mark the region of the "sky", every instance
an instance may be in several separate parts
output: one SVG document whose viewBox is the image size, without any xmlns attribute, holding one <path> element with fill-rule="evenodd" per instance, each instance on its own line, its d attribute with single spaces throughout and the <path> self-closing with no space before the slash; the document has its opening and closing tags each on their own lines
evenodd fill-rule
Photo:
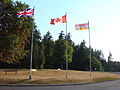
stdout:
<svg viewBox="0 0 120 90">
<path fill-rule="evenodd" d="M 49 31 L 51 34 L 54 40 L 57 40 L 60 32 L 63 31 L 64 31 L 65 34 L 66 26 L 66 25 L 61 23 L 61 24 L 54 25 L 50 25 L 50 20 L 55 18 L 60 17 L 66 14 L 67 12 L 67 28 L 68 34 L 70 31 L 71 37 L 71 38 L 75 43 L 76 45 L 81 43 L 84 39 L 86 41 L 86 45 L 88 48 L 89 44 L 89 35 L 88 30 L 80 31 L 76 31 L 75 28 L 75 24 L 79 24 L 86 23 L 89 21 L 91 43 L 91 47 L 98 50 L 102 50 L 103 54 L 106 59 L 106 61 L 110 51 L 112 54 L 113 61 L 120 61 L 120 52 L 119 54 L 120 48 L 120 5 L 120 0 L 12 0 L 15 1 L 20 1 L 27 4 L 32 8 L 35 6 L 35 10 L 34 17 L 36 25 L 42 36 L 43 36 Z"/>
</svg>

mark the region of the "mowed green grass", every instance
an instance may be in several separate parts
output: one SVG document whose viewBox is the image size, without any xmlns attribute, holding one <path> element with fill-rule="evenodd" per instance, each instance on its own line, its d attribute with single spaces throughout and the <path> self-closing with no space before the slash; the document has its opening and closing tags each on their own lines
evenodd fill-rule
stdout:
<svg viewBox="0 0 120 90">
<path fill-rule="evenodd" d="M 100 82 L 110 80 L 120 79 L 120 75 L 116 74 L 107 73 L 103 72 L 92 72 L 92 76 L 90 78 L 90 72 L 80 71 L 68 70 L 67 72 L 68 76 L 67 80 L 66 77 L 66 71 L 64 70 L 62 70 L 46 69 L 44 70 L 39 70 L 32 72 L 32 80 L 29 80 L 29 72 L 30 74 L 29 70 L 19 70 L 17 74 L 16 74 L 13 72 L 8 72 L 8 74 L 5 73 L 4 70 L 0 70 L 0 85 L 38 85 L 55 84 L 69 84 L 78 83 L 76 84 L 83 83 L 87 83 Z"/>
</svg>

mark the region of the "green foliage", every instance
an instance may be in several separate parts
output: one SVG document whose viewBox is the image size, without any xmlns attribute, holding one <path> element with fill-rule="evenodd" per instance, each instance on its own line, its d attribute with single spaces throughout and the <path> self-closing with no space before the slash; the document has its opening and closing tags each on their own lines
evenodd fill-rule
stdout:
<svg viewBox="0 0 120 90">
<path fill-rule="evenodd" d="M 53 54 L 54 56 L 54 61 L 55 59 L 54 63 L 55 67 L 59 68 L 63 68 L 61 69 L 66 68 L 64 66 L 66 62 L 66 40 L 61 40 L 63 39 L 55 41 L 54 50 Z M 68 57 L 68 63 L 71 63 L 72 61 L 72 57 L 73 49 L 69 44 L 68 46 L 68 55 L 67 53 Z"/>
<path fill-rule="evenodd" d="M 82 44 L 75 46 L 74 45 L 73 59 L 73 63 L 72 61 L 71 67 L 72 69 L 81 70 L 88 70 L 89 68 L 89 50 L 85 45 L 85 41 L 83 40 L 84 41 L 80 43 Z"/>
<path fill-rule="evenodd" d="M 72 49 L 71 45 L 68 45 L 68 63 L 71 63 L 72 62 L 73 52 L 73 47 Z"/>
<path fill-rule="evenodd" d="M 37 64 L 39 69 L 43 69 L 44 67 L 45 62 L 44 49 L 44 44 L 42 43 L 39 44 L 40 47 L 37 49 L 39 49 L 38 60 L 38 64 Z"/>
<path fill-rule="evenodd" d="M 67 39 L 68 42 L 73 48 L 74 44 L 74 43 L 71 38 L 71 34 L 69 33 L 68 32 Z M 65 38 L 66 38 L 66 37 L 65 36 Z"/>
<path fill-rule="evenodd" d="M 108 62 L 108 71 L 112 71 L 114 67 L 113 66 L 112 55 L 109 51 Z"/>
<path fill-rule="evenodd" d="M 104 55 L 101 50 L 96 50 L 92 52 L 92 53 L 101 63 L 104 69 L 104 71 L 108 71 L 108 62 L 107 64 L 105 57 L 104 59 Z"/>
<path fill-rule="evenodd" d="M 65 39 L 65 35 L 63 31 L 62 30 L 59 36 L 59 40 L 64 40 Z"/>
<path fill-rule="evenodd" d="M 52 39 L 52 35 L 51 37 L 49 30 L 45 36 L 44 34 L 44 37 L 42 41 L 44 44 L 45 48 L 44 52 L 45 58 L 46 63 L 45 61 L 45 68 L 53 68 L 53 61 L 54 63 L 53 58 L 53 53 L 54 41 Z"/>
<path fill-rule="evenodd" d="M 17 11 L 22 10 L 28 7 L 28 5 L 20 3 L 21 2 L 17 2 L 15 3 L 10 0 L 2 0 L 1 2 L 2 4 L 0 6 L 1 8 L 0 12 L 1 16 L 0 20 L 1 18 L 0 37 L 0 61 L 8 63 L 15 63 L 20 61 L 18 60 L 21 60 L 26 55 L 27 51 L 24 49 L 28 42 L 28 37 L 30 37 L 30 32 L 32 28 L 32 26 L 33 20 L 30 18 L 17 18 Z"/>
<path fill-rule="evenodd" d="M 59 68 L 63 67 L 64 63 L 65 65 L 66 59 L 66 41 L 64 40 L 59 40 L 55 41 L 54 49 L 53 53 L 55 62 L 54 63 L 57 68 Z"/>
<path fill-rule="evenodd" d="M 92 58 L 92 70 L 97 71 L 104 71 L 104 70 L 100 61 L 94 56 Z"/>
<path fill-rule="evenodd" d="M 40 33 L 36 30 L 34 32 L 34 41 L 33 39 L 34 43 L 33 47 L 34 45 L 33 50 L 33 68 L 43 69 L 44 67 L 45 62 L 44 49 L 44 45 L 41 41 L 40 43 L 41 37 Z"/>
<path fill-rule="evenodd" d="M 80 45 L 74 46 L 73 61 L 71 65 L 71 69 L 82 70 L 90 70 L 90 63 L 89 52 L 89 48 L 86 47 L 85 42 L 83 39 L 83 43 L 82 41 Z M 92 65 L 92 70 L 99 71 L 103 71 L 103 68 L 100 61 L 92 54 L 92 59 L 91 57 Z M 93 49 L 90 50 L 93 52 Z"/>
</svg>

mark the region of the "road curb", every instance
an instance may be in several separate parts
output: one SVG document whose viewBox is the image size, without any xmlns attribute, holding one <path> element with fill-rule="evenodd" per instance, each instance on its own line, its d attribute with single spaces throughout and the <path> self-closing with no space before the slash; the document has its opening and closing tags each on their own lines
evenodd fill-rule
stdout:
<svg viewBox="0 0 120 90">
<path fill-rule="evenodd" d="M 80 85 L 91 84 L 93 83 L 83 83 L 79 84 L 56 84 L 44 85 L 0 85 L 0 87 L 39 87 L 37 86 L 42 87 L 57 86 L 75 86 Z"/>
</svg>

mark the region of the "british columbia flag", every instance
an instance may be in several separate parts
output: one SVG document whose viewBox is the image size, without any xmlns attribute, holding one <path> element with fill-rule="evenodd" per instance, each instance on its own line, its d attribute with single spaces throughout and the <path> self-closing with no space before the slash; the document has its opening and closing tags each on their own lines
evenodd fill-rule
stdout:
<svg viewBox="0 0 120 90">
<path fill-rule="evenodd" d="M 24 11 L 19 11 L 17 12 L 18 18 L 23 17 L 30 17 L 34 16 L 34 9 L 28 8 L 30 9 L 22 10 Z"/>
</svg>

